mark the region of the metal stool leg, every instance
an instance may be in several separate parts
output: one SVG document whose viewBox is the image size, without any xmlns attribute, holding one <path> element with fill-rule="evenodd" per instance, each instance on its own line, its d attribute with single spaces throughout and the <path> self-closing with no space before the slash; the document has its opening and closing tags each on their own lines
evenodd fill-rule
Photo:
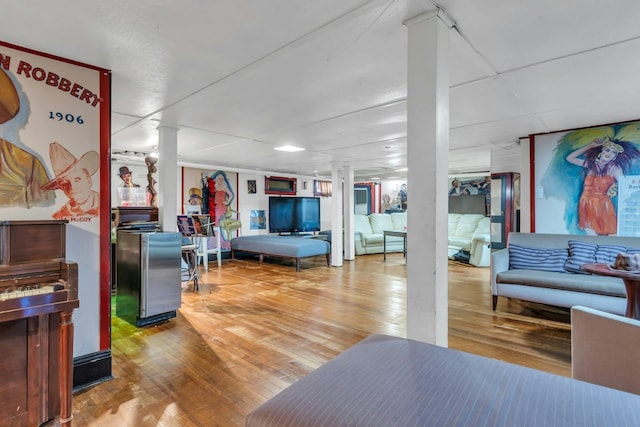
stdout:
<svg viewBox="0 0 640 427">
<path fill-rule="evenodd" d="M 194 285 L 194 291 L 199 290 L 199 284 L 198 282 L 199 278 L 199 274 L 197 262 L 197 249 L 189 247 L 183 247 L 183 254 L 185 255 L 186 261 L 188 268 L 188 276 L 187 282 L 193 281 Z"/>
<path fill-rule="evenodd" d="M 191 267 L 192 269 L 190 273 L 190 280 L 193 280 L 194 284 L 194 291 L 198 291 L 199 289 L 199 282 L 198 284 L 199 274 L 197 260 L 197 254 L 196 250 L 192 250 L 190 254 L 191 260 L 192 258 Z"/>
</svg>

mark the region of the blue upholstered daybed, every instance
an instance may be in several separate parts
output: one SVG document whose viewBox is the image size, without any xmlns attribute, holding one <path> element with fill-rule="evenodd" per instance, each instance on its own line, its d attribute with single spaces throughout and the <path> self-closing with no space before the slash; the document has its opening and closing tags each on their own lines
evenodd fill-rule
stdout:
<svg viewBox="0 0 640 427">
<path fill-rule="evenodd" d="M 633 394 L 476 355 L 406 339 L 381 335 L 373 335 L 349 349 L 281 392 L 251 412 L 246 419 L 246 427 L 304 426 L 309 427 L 348 426 L 561 426 L 638 426 L 640 421 L 640 396 Z"/>
<path fill-rule="evenodd" d="M 235 258 L 235 252 L 247 252 L 259 254 L 260 263 L 262 263 L 264 255 L 275 256 L 295 259 L 296 265 L 296 271 L 300 271 L 300 259 L 303 258 L 321 255 L 325 255 L 328 266 L 330 262 L 330 246 L 328 242 L 322 240 L 292 236 L 260 235 L 253 236 L 245 236 L 234 238 L 230 242 L 232 253 L 232 258 Z"/>
</svg>

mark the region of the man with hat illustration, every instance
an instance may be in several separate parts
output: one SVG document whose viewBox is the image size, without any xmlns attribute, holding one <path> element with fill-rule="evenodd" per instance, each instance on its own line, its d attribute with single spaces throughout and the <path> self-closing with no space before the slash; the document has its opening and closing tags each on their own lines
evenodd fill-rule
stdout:
<svg viewBox="0 0 640 427">
<path fill-rule="evenodd" d="M 193 187 L 188 190 L 189 194 L 189 202 L 188 200 L 189 205 L 198 206 L 202 207 L 202 194 L 201 189 L 194 187 Z"/>
<path fill-rule="evenodd" d="M 59 143 L 55 142 L 50 144 L 49 151 L 52 166 L 56 177 L 41 187 L 46 190 L 52 190 L 61 189 L 68 198 L 67 203 L 51 216 L 55 219 L 67 219 L 83 217 L 94 217 L 99 215 L 99 193 L 92 189 L 92 176 L 96 173 L 99 167 L 99 154 L 95 151 L 89 151 L 78 159 Z"/>
<path fill-rule="evenodd" d="M 135 204 L 136 200 L 136 194 L 137 190 L 134 189 L 141 187 L 139 186 L 141 185 L 133 183 L 132 177 L 132 173 L 127 166 L 123 166 L 119 168 L 119 174 L 118 174 L 122 181 L 119 186 L 119 190 L 120 204 L 124 206 Z"/>
<path fill-rule="evenodd" d="M 42 161 L 34 154 L 5 139 L 9 135 L 17 137 L 17 130 L 27 122 L 29 110 L 28 99 L 19 87 L 6 72 L 0 69 L 0 128 L 4 128 L 0 134 L 0 207 L 19 207 L 30 208 L 36 206 L 52 206 L 55 200 L 55 192 L 41 188 L 50 179 Z"/>
<path fill-rule="evenodd" d="M 132 173 L 127 166 L 124 166 L 119 168 L 119 175 L 123 182 L 122 182 L 121 186 L 126 187 L 140 187 L 140 185 L 133 183 L 132 178 Z"/>
</svg>

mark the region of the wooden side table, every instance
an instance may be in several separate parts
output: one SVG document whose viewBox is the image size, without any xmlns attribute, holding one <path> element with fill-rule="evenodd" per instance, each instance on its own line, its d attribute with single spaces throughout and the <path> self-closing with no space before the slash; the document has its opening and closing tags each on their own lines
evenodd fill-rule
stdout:
<svg viewBox="0 0 640 427">
<path fill-rule="evenodd" d="M 627 304 L 625 316 L 633 319 L 640 320 L 640 272 L 632 272 L 624 270 L 618 270 L 610 268 L 606 263 L 594 263 L 592 264 L 582 264 L 581 269 L 587 272 L 597 275 L 617 277 L 622 279 L 625 285 L 627 296 Z"/>
<path fill-rule="evenodd" d="M 383 260 L 386 261 L 386 240 L 387 236 L 391 236 L 402 237 L 404 240 L 403 245 L 403 254 L 406 259 L 407 231 L 384 230 L 383 233 Z"/>
</svg>

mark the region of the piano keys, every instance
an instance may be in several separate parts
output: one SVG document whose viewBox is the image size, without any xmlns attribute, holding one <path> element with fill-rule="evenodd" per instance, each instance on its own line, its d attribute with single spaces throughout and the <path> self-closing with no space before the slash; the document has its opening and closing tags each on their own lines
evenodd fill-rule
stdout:
<svg viewBox="0 0 640 427">
<path fill-rule="evenodd" d="M 0 301 L 5 301 L 9 299 L 21 298 L 21 297 L 45 294 L 47 293 L 51 293 L 55 291 L 59 291 L 64 289 L 64 284 L 58 282 L 54 284 L 48 284 L 43 286 L 37 285 L 33 287 L 20 287 L 16 289 L 7 289 L 3 290 L 0 294 Z"/>
</svg>

